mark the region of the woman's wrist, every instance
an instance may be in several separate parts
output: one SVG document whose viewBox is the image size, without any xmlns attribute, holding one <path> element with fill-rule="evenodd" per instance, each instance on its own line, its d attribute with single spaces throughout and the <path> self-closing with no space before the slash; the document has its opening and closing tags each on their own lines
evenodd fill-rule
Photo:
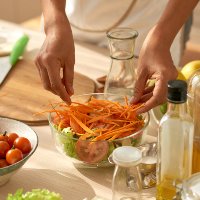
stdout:
<svg viewBox="0 0 200 200">
<path fill-rule="evenodd" d="M 55 13 L 57 14 L 50 16 L 52 17 L 46 17 L 47 20 L 46 21 L 44 16 L 44 30 L 47 35 L 48 33 L 54 31 L 52 30 L 56 30 L 58 31 L 63 29 L 64 28 L 66 29 L 67 26 L 69 26 L 69 22 L 65 13 Z"/>
<path fill-rule="evenodd" d="M 170 49 L 171 46 L 173 42 L 175 35 L 172 35 L 174 34 L 170 31 L 171 30 L 166 27 L 168 26 L 163 26 L 162 24 L 158 24 L 156 25 L 155 25 L 152 29 L 150 33 L 150 40 L 152 40 L 152 44 L 153 42 L 155 46 L 158 45 L 158 46 L 162 46 L 163 48 Z"/>
</svg>

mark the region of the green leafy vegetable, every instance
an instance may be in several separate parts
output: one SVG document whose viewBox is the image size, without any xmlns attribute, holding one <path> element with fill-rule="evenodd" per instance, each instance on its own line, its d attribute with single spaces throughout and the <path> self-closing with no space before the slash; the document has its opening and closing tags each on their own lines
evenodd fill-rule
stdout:
<svg viewBox="0 0 200 200">
<path fill-rule="evenodd" d="M 71 157 L 77 158 L 77 156 L 75 148 L 76 140 L 74 140 L 72 130 L 69 126 L 68 128 L 64 128 L 62 131 L 62 135 L 59 135 L 61 141 L 64 145 L 64 149 L 65 153 Z"/>
<path fill-rule="evenodd" d="M 139 136 L 136 138 L 131 138 L 131 146 L 136 146 L 141 143 L 142 137 L 143 136 Z"/>
<path fill-rule="evenodd" d="M 17 190 L 15 194 L 8 194 L 7 200 L 63 200 L 63 199 L 60 194 L 53 192 L 48 191 L 50 190 L 44 189 L 33 189 L 33 190 L 29 192 L 23 193 L 23 189 L 18 189 L 20 190 Z"/>
<path fill-rule="evenodd" d="M 109 143 L 109 147 L 108 156 L 114 151 L 115 147 L 113 143 Z"/>
</svg>

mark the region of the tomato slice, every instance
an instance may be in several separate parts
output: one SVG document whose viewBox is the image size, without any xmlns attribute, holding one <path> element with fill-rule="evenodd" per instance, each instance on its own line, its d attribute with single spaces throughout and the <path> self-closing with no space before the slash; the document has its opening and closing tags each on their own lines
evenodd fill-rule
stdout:
<svg viewBox="0 0 200 200">
<path fill-rule="evenodd" d="M 81 160 L 87 163 L 97 163 L 103 160 L 107 154 L 109 149 L 109 146 L 107 141 L 101 141 L 93 142 L 86 140 L 81 140 L 79 139 L 76 143 L 76 152 L 80 160 Z"/>
</svg>

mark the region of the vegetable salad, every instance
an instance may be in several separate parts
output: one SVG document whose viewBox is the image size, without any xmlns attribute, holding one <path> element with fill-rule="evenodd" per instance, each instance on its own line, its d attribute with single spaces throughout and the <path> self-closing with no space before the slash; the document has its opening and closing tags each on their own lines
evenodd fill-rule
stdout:
<svg viewBox="0 0 200 200">
<path fill-rule="evenodd" d="M 105 161 L 106 163 L 108 157 L 116 147 L 124 145 L 130 145 L 135 146 L 141 141 L 142 131 L 140 131 L 143 127 L 145 123 L 143 117 L 136 114 L 137 109 L 144 105 L 141 104 L 133 105 L 128 104 L 127 98 L 124 98 L 124 105 L 122 105 L 118 102 L 115 102 L 107 100 L 100 100 L 92 97 L 89 102 L 83 104 L 73 101 L 71 105 L 67 105 L 63 103 L 59 104 L 56 109 L 50 110 L 51 113 L 55 113 L 51 117 L 52 124 L 57 133 L 56 136 L 59 144 L 61 144 L 64 151 L 67 155 L 71 157 L 76 158 L 87 163 L 97 163 Z"/>
</svg>

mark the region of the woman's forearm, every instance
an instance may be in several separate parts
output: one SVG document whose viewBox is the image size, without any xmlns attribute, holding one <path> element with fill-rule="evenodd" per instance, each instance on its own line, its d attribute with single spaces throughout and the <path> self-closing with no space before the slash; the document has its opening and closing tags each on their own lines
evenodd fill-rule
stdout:
<svg viewBox="0 0 200 200">
<path fill-rule="evenodd" d="M 62 28 L 62 24 L 66 24 L 67 17 L 65 11 L 66 0 L 41 0 L 42 8 L 44 19 L 44 29 L 46 33 L 50 27 L 55 26 L 55 25 L 59 27 L 60 25 Z"/>
<path fill-rule="evenodd" d="M 157 37 L 161 39 L 162 42 L 163 40 L 166 46 L 170 47 L 176 35 L 188 18 L 192 13 L 192 11 L 197 4 L 199 0 L 169 0 L 169 1 L 161 17 L 156 25 L 154 29 L 154 31 Z"/>
</svg>

